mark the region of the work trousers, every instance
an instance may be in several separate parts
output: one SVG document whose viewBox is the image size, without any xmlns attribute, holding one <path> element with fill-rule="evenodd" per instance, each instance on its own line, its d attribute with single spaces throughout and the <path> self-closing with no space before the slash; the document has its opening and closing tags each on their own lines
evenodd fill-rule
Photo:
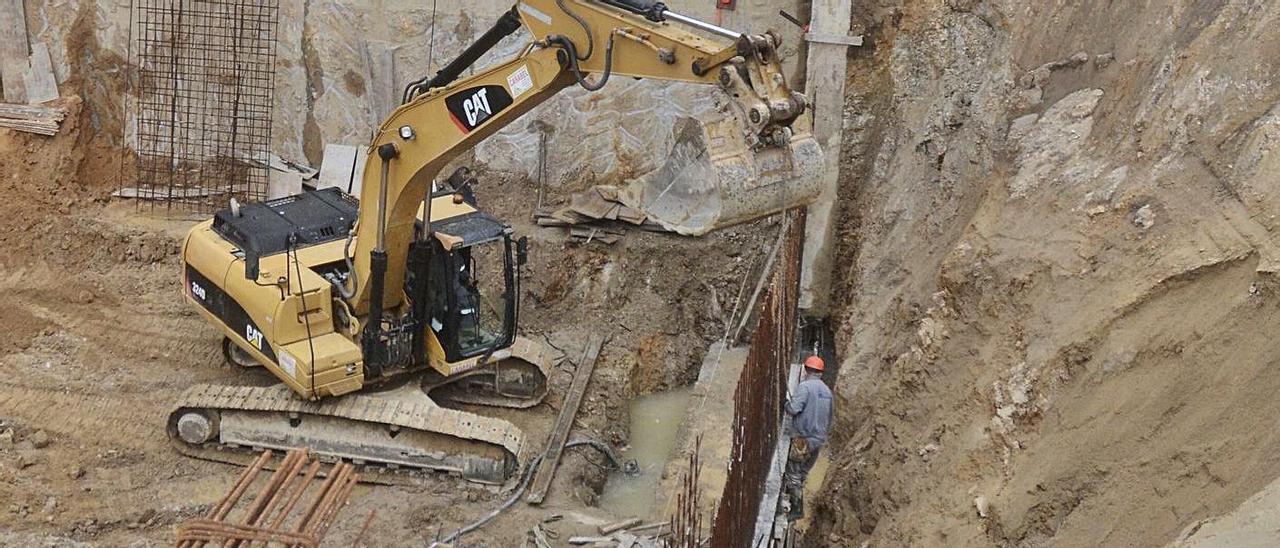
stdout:
<svg viewBox="0 0 1280 548">
<path fill-rule="evenodd" d="M 784 478 L 787 489 L 797 492 L 802 492 L 808 475 L 816 463 L 821 447 L 815 447 L 810 444 L 802 456 L 796 454 L 797 452 L 793 451 L 789 454 Z"/>
</svg>

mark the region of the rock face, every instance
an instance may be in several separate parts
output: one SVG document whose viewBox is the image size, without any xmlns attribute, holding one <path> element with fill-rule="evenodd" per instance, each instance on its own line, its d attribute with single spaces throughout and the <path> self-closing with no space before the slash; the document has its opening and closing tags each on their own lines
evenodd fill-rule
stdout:
<svg viewBox="0 0 1280 548">
<path fill-rule="evenodd" d="M 944 545 L 1160 545 L 1176 539 L 1183 528 L 1234 508 L 1280 474 L 1272 417 L 1280 415 L 1280 340 L 1272 334 L 1280 316 L 1276 238 L 1280 208 L 1280 33 L 1280 3 L 1176 1 L 1156 3 L 964 1 L 881 2 L 856 6 L 855 26 L 866 26 L 870 45 L 851 57 L 842 180 L 842 244 L 838 264 L 843 307 L 837 432 L 830 447 L 835 460 L 809 544 Z"/>
<path fill-rule="evenodd" d="M 484 32 L 514 3 L 509 0 L 402 2 L 391 0 L 280 0 L 272 149 L 284 158 L 318 168 L 325 143 L 359 145 L 367 143 L 379 123 L 399 103 L 408 82 L 436 72 Z M 614 182 L 658 168 L 672 143 L 671 127 L 677 118 L 711 111 L 716 89 L 615 78 L 605 90 L 592 94 L 576 88 L 563 93 L 476 148 L 464 161 L 519 175 L 533 176 L 537 169 L 542 131 L 548 132 L 548 180 L 554 185 L 582 186 L 597 181 Z M 118 142 L 129 130 L 124 74 L 128 73 L 130 2 L 119 0 L 28 0 L 26 6 L 32 39 L 48 43 L 60 83 L 85 95 L 100 138 Z M 795 71 L 802 41 L 800 31 L 777 17 L 779 7 L 799 14 L 801 1 L 750 0 L 737 2 L 737 10 L 717 13 L 710 1 L 672 9 L 738 29 L 762 32 L 775 27 L 783 38 L 785 64 Z M 479 69 L 515 55 L 532 37 L 520 30 L 476 63 Z"/>
</svg>

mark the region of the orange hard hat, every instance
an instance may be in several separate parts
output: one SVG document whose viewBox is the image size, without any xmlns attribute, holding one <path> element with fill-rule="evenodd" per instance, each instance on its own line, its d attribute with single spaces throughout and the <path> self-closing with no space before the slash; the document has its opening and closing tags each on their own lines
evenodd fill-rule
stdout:
<svg viewBox="0 0 1280 548">
<path fill-rule="evenodd" d="M 821 372 L 825 370 L 825 362 L 819 355 L 812 355 L 805 359 L 804 364 L 805 368 Z"/>
</svg>

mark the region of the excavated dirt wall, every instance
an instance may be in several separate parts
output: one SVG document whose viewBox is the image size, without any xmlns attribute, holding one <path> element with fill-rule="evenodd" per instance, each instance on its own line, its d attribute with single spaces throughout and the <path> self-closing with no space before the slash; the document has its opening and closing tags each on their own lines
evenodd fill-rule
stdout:
<svg viewBox="0 0 1280 548">
<path fill-rule="evenodd" d="M 1253 1 L 1087 2 L 940 1 L 856 3 L 854 25 L 868 29 L 868 44 L 851 57 L 841 191 L 840 352 L 843 357 L 831 468 L 807 545 L 1151 546 L 1164 544 L 1199 520 L 1230 511 L 1280 474 L 1274 419 L 1280 412 L 1279 343 L 1272 333 L 1280 314 L 1280 284 L 1276 281 L 1280 108 L 1279 4 Z"/>
</svg>

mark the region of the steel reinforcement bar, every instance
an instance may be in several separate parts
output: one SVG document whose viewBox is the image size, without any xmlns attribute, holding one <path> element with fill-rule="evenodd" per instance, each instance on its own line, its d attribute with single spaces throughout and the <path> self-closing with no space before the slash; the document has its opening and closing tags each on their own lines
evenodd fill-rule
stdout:
<svg viewBox="0 0 1280 548">
<path fill-rule="evenodd" d="M 733 441 L 727 481 L 711 529 L 710 545 L 714 548 L 755 546 L 756 519 L 778 441 L 786 395 L 787 377 L 795 348 L 801 258 L 804 241 L 805 212 L 801 209 L 788 212 L 784 227 L 786 232 L 779 258 L 766 291 L 758 303 L 756 313 L 758 320 L 753 332 L 749 353 L 735 392 L 735 414 L 733 420 Z"/>
</svg>

